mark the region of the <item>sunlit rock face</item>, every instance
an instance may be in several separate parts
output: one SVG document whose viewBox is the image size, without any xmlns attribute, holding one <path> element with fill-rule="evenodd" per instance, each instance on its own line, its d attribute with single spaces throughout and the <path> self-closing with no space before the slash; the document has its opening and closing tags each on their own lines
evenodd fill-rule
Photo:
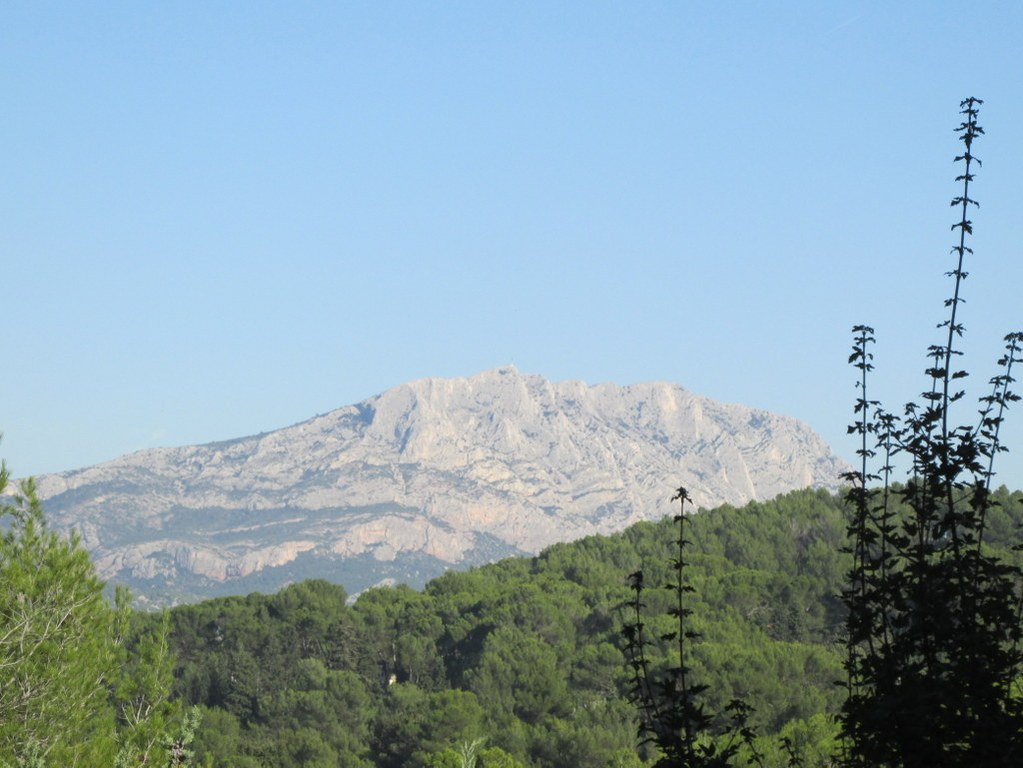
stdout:
<svg viewBox="0 0 1023 768">
<path fill-rule="evenodd" d="M 792 418 L 700 397 L 673 383 L 590 386 L 577 381 L 555 383 L 507 367 L 460 379 L 425 379 L 398 386 L 368 400 L 269 433 L 206 445 L 146 450 L 88 468 L 37 479 L 49 516 L 60 528 L 77 528 L 105 578 L 130 585 L 143 600 L 163 602 L 254 590 L 269 591 L 296 579 L 321 577 L 341 582 L 352 592 L 389 578 L 419 584 L 449 567 L 465 567 L 513 554 L 533 553 L 554 542 L 620 530 L 635 522 L 670 514 L 668 499 L 677 486 L 686 485 L 698 507 L 766 499 L 803 486 L 835 487 L 846 466 L 813 431 Z"/>
</svg>

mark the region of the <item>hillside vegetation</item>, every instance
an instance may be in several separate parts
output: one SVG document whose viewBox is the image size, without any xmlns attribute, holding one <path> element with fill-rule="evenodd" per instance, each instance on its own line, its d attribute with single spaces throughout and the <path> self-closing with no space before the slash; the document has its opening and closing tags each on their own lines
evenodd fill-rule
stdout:
<svg viewBox="0 0 1023 768">
<path fill-rule="evenodd" d="M 622 606 L 630 599 L 626 575 L 642 567 L 651 585 L 670 579 L 667 557 L 676 531 L 668 519 L 635 525 L 622 534 L 557 545 L 532 558 L 513 558 L 466 572 L 450 572 L 430 582 L 421 593 L 404 586 L 369 589 L 349 605 L 344 589 L 321 580 L 298 583 L 272 595 L 223 598 L 171 610 L 170 641 L 177 658 L 173 693 L 183 702 L 206 709 L 196 744 L 200 762 L 238 766 L 461 766 L 460 750 L 477 749 L 483 765 L 578 766 L 637 766 L 654 755 L 636 752 L 636 710 L 628 701 L 629 675 L 622 654 Z M 785 765 L 774 744 L 777 736 L 790 736 L 806 765 L 827 765 L 836 731 L 832 718 L 842 702 L 844 608 L 838 596 L 851 561 L 845 553 L 846 518 L 841 497 L 808 489 L 740 508 L 724 506 L 690 517 L 693 623 L 703 636 L 693 649 L 693 678 L 707 685 L 708 710 L 722 711 L 728 701 L 739 696 L 752 705 L 767 765 Z M 992 552 L 1012 559 L 1011 544 L 1023 519 L 1023 494 L 999 489 L 988 525 Z M 651 589 L 646 597 L 654 636 L 661 621 L 667 632 L 669 591 Z M 666 650 L 653 664 L 668 665 Z"/>
</svg>

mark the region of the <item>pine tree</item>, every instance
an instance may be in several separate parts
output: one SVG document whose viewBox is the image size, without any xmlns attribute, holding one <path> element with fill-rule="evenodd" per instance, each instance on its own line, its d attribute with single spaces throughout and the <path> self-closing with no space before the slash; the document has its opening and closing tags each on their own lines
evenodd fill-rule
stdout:
<svg viewBox="0 0 1023 768">
<path fill-rule="evenodd" d="M 32 482 L 24 482 L 10 503 L 0 505 L 0 518 L 10 524 L 0 539 L 0 674 L 0 761 L 17 762 L 33 755 L 51 765 L 73 766 L 111 764 L 117 752 L 115 714 L 109 703 L 110 689 L 118 674 L 118 654 L 110 633 L 115 624 L 115 613 L 102 596 L 103 583 L 96 576 L 90 558 L 75 536 L 65 540 L 47 528 Z M 9 479 L 6 466 L 0 466 L 0 493 L 6 489 Z"/>
<path fill-rule="evenodd" d="M 109 605 L 89 555 L 76 535 L 64 538 L 48 527 L 32 480 L 23 481 L 15 494 L 4 497 L 10 483 L 6 464 L 0 464 L 0 518 L 0 694 L 0 767 L 88 766 L 187 765 L 191 755 L 189 747 L 197 724 L 197 711 L 183 715 L 169 698 L 173 663 L 167 643 L 168 619 L 144 632 L 133 623 L 127 592 L 119 592 L 116 607 Z"/>
</svg>

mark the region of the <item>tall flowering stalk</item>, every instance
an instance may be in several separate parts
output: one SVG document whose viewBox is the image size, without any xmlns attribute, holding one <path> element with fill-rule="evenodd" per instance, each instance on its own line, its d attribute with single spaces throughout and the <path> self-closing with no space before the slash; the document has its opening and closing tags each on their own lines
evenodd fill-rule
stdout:
<svg viewBox="0 0 1023 768">
<path fill-rule="evenodd" d="M 897 417 L 867 397 L 874 329 L 856 325 L 850 362 L 859 370 L 856 422 L 848 429 L 860 437 L 860 467 L 846 476 L 851 517 L 848 530 L 853 561 L 843 598 L 847 607 L 847 698 L 840 716 L 845 742 L 845 763 L 854 766 L 924 768 L 947 766 L 1023 766 L 1023 702 L 1009 690 L 1022 673 L 1020 603 L 1021 570 L 984 552 L 984 525 L 992 505 L 991 484 L 995 454 L 1005 450 L 999 436 L 1006 409 L 1020 397 L 1011 391 L 1013 365 L 1021 361 L 1022 333 L 1010 333 L 989 395 L 982 397 L 979 422 L 954 427 L 954 408 L 966 395 L 960 384 L 969 374 L 958 366 L 964 326 L 959 316 L 967 256 L 974 254 L 966 239 L 973 234 L 971 185 L 981 161 L 973 154 L 974 143 L 984 132 L 977 122 L 981 101 L 971 97 L 961 103 L 962 122 L 956 130 L 965 150 L 955 159 L 964 169 L 956 178 L 963 191 L 952 200 L 961 217 L 952 227 L 957 233 L 952 295 L 944 302 L 949 315 L 938 327 L 945 330 L 943 342 L 927 349 L 929 387 Z M 909 457 L 910 477 L 903 486 L 892 485 L 892 459 L 897 453 Z M 870 469 L 879 456 L 883 465 L 877 470 Z"/>
<path fill-rule="evenodd" d="M 700 699 L 708 686 L 692 682 L 689 664 L 690 646 L 700 635 L 690 627 L 691 612 L 686 597 L 695 591 L 686 578 L 686 548 L 691 544 L 686 538 L 686 503 L 691 500 L 685 488 L 680 486 L 671 499 L 681 505 L 674 521 L 678 526 L 678 534 L 669 563 L 673 574 L 672 581 L 663 588 L 673 593 L 673 604 L 669 612 L 675 623 L 674 630 L 660 636 L 659 641 L 673 644 L 678 662 L 659 674 L 653 670 L 646 651 L 651 644 L 643 617 L 646 606 L 642 601 L 645 585 L 642 570 L 631 574 L 629 580 L 634 596 L 628 606 L 632 620 L 624 624 L 625 653 L 633 674 L 632 698 L 640 713 L 639 735 L 642 743 L 655 745 L 661 754 L 655 768 L 724 768 L 740 764 L 762 767 L 762 759 L 753 744 L 756 734 L 747 722 L 752 709 L 741 700 L 732 700 L 726 708 L 728 727 L 722 732 L 714 728 L 715 717 L 707 712 Z"/>
</svg>

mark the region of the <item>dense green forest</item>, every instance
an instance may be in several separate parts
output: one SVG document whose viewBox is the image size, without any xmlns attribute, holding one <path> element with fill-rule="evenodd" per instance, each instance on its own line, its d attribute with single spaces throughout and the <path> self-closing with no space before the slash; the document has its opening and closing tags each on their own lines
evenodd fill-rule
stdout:
<svg viewBox="0 0 1023 768">
<path fill-rule="evenodd" d="M 482 766 L 639 766 L 655 755 L 636 749 L 637 713 L 628 698 L 629 675 L 622 653 L 623 607 L 630 598 L 626 575 L 642 567 L 651 585 L 669 581 L 669 548 L 676 535 L 673 522 L 636 524 L 621 534 L 553 546 L 534 558 L 514 558 L 465 572 L 448 572 L 418 592 L 403 586 L 371 589 L 350 604 L 343 588 L 321 581 L 300 582 L 272 595 L 223 598 L 170 610 L 170 643 L 177 658 L 173 694 L 184 704 L 202 706 L 204 716 L 196 740 L 198 761 L 219 766 L 461 766 L 461 751 L 477 748 Z M 833 718 L 842 702 L 843 606 L 839 597 L 850 563 L 844 548 L 847 519 L 841 497 L 809 489 L 740 508 L 725 506 L 689 517 L 692 619 L 702 636 L 693 649 L 694 680 L 706 684 L 708 709 L 719 712 L 737 696 L 750 704 L 767 766 L 788 763 L 775 746 L 779 736 L 789 736 L 806 766 L 828 765 L 837 731 Z M 1000 489 L 988 524 L 992 551 L 1017 560 L 1011 548 L 1023 519 L 1023 495 Z M 652 588 L 646 596 L 654 635 L 670 628 L 669 592 Z M 653 663 L 668 665 L 667 647 Z M 155 624 L 158 615 L 138 617 Z"/>
<path fill-rule="evenodd" d="M 49 531 L 32 494 L 3 509 L 10 525 L 0 541 L 7 585 L 0 606 L 6 629 L 0 640 L 0 766 L 85 765 L 330 766 L 455 768 L 629 766 L 651 765 L 660 755 L 651 745 L 637 745 L 638 711 L 630 696 L 630 671 L 623 653 L 630 573 L 643 568 L 650 586 L 670 583 L 675 522 L 640 523 L 620 534 L 555 545 L 533 558 L 513 558 L 467 571 L 449 571 L 419 591 L 403 586 L 373 588 L 352 601 L 341 586 L 322 581 L 296 583 L 275 594 L 220 598 L 159 613 L 132 613 L 122 593 L 116 606 L 106 602 L 84 548 Z M 803 767 L 834 765 L 841 709 L 846 608 L 840 596 L 852 562 L 847 547 L 848 505 L 841 495 L 807 489 L 739 508 L 725 506 L 687 516 L 691 622 L 700 635 L 691 650 L 692 679 L 708 686 L 703 698 L 709 712 L 724 712 L 729 701 L 740 697 L 754 708 L 750 720 L 766 768 L 798 764 L 777 746 L 784 736 Z M 1012 549 L 1023 521 L 1023 493 L 997 489 L 985 536 L 990 554 L 1019 565 L 1022 554 Z M 645 595 L 650 636 L 670 633 L 672 591 L 653 587 Z M 658 642 L 649 654 L 655 670 L 675 664 L 669 642 Z"/>
</svg>

